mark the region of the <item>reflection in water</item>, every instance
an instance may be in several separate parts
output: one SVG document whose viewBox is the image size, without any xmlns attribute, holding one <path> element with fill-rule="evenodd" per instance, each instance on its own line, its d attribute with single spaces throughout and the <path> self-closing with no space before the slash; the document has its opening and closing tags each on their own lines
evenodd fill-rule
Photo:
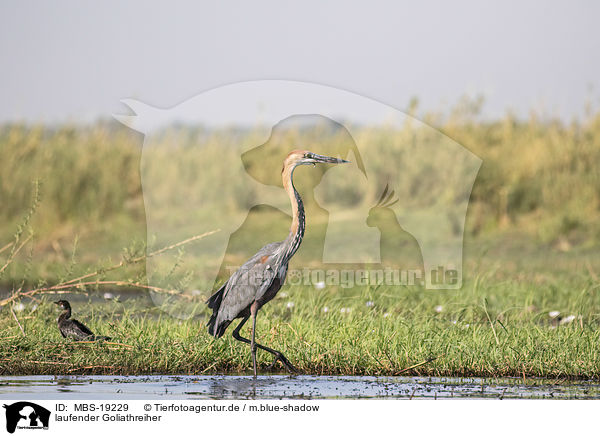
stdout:
<svg viewBox="0 0 600 436">
<path fill-rule="evenodd" d="M 501 399 L 515 398 L 600 399 L 600 386 L 598 382 L 581 381 L 573 382 L 542 379 L 510 379 L 401 377 L 315 376 L 260 376 L 256 380 L 249 376 L 90 376 L 53 377 L 43 376 L 4 377 L 0 386 L 0 397 L 27 399 L 141 399 L 155 398 L 255 399 L 313 399 L 336 398 L 428 398 L 432 399 L 457 398 L 478 398 Z"/>
<path fill-rule="evenodd" d="M 212 377 L 208 382 L 208 388 L 209 396 L 214 399 L 227 398 L 247 399 L 260 398 L 260 392 L 269 391 L 271 387 L 276 389 L 277 379 L 270 377 L 262 377 L 255 379 L 251 378 L 229 377 L 224 377 L 220 378 Z M 206 396 L 205 392 L 201 390 L 197 392 L 191 390 L 185 393 L 191 395 L 195 395 Z"/>
<path fill-rule="evenodd" d="M 70 376 L 56 376 L 55 379 L 56 388 L 58 392 L 65 393 L 70 393 L 78 391 L 70 387 L 77 385 L 82 385 L 85 383 L 76 377 Z"/>
</svg>

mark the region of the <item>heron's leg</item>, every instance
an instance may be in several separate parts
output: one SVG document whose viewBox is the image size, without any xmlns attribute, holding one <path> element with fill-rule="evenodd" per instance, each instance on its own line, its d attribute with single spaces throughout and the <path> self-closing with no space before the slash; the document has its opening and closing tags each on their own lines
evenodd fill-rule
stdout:
<svg viewBox="0 0 600 436">
<path fill-rule="evenodd" d="M 254 351 L 252 354 L 253 360 L 254 374 L 256 377 L 256 364 L 255 351 L 256 347 L 252 345 L 252 341 L 248 340 L 248 339 L 241 336 L 239 332 L 248 320 L 250 316 L 245 316 L 242 320 L 236 327 L 231 335 L 237 340 L 246 343 L 250 344 Z M 253 326 L 253 334 L 254 332 L 254 324 Z M 254 320 L 255 322 L 255 315 Z M 253 337 L 254 340 L 254 334 Z"/>
<path fill-rule="evenodd" d="M 299 372 L 289 360 L 280 352 L 257 344 L 258 347 L 263 349 L 272 353 L 275 357 L 272 363 L 268 368 L 268 370 L 272 370 L 277 362 L 277 361 L 281 361 L 284 366 L 289 372 L 293 373 L 297 373 Z"/>
<path fill-rule="evenodd" d="M 243 342 L 250 343 L 250 341 L 244 338 L 239 335 L 239 331 L 247 321 L 249 318 L 249 316 L 244 317 L 242 320 L 233 331 L 232 335 L 235 339 Z"/>
<path fill-rule="evenodd" d="M 249 316 L 244 317 L 234 330 L 232 335 L 235 339 L 240 341 L 251 345 L 251 349 L 253 364 L 253 369 L 254 377 L 258 376 L 257 375 L 256 356 L 256 349 L 258 344 L 256 344 L 255 339 L 256 315 L 257 311 L 254 304 L 251 307 L 251 314 L 253 319 L 252 332 L 252 339 L 250 340 L 241 336 L 239 332 L 243 326 L 249 318 Z"/>
<path fill-rule="evenodd" d="M 255 340 L 256 321 L 256 317 L 258 309 L 257 303 L 256 302 L 251 305 L 250 309 L 252 318 L 251 353 L 252 353 L 253 367 L 254 377 L 256 378 L 257 374 L 256 359 L 256 348 L 257 348 Z"/>
<path fill-rule="evenodd" d="M 258 348 L 268 352 L 275 356 L 273 363 L 269 367 L 269 371 L 273 368 L 277 362 L 277 361 L 281 361 L 285 368 L 290 372 L 299 372 L 284 355 L 280 352 L 255 342 L 255 346 Z M 248 316 L 242 319 L 242 320 L 234 330 L 232 336 L 237 340 L 248 344 L 252 344 L 251 340 L 243 337 L 239 334 L 240 330 L 250 317 Z"/>
</svg>

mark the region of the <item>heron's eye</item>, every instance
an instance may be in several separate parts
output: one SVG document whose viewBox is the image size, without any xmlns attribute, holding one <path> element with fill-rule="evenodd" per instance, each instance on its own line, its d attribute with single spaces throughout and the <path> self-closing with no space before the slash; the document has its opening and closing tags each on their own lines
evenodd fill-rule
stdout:
<svg viewBox="0 0 600 436">
<path fill-rule="evenodd" d="M 312 153 L 305 153 L 304 157 L 306 158 L 310 158 L 309 159 L 313 157 Z"/>
</svg>

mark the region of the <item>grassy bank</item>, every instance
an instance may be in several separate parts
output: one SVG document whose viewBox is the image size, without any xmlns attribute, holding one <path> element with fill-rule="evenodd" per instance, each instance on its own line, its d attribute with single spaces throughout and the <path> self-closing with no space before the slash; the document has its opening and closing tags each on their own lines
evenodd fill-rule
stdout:
<svg viewBox="0 0 600 436">
<path fill-rule="evenodd" d="M 557 269 L 555 274 L 532 272 L 519 279 L 507 278 L 513 274 L 485 268 L 459 291 L 428 291 L 415 287 L 357 287 L 350 289 L 331 287 L 320 289 L 303 286 L 285 286 L 279 296 L 260 312 L 257 324 L 259 342 L 284 352 L 303 374 L 335 374 L 553 377 L 558 378 L 600 378 L 600 298 L 597 281 L 587 274 Z M 209 337 L 204 326 L 207 314 L 202 295 L 188 303 L 197 305 L 199 316 L 188 320 L 178 320 L 167 315 L 144 295 L 124 301 L 90 302 L 80 295 L 74 304 L 75 316 L 90 326 L 93 331 L 114 338 L 108 343 L 74 343 L 61 338 L 56 326 L 56 307 L 48 301 L 56 299 L 48 295 L 37 302 L 29 302 L 16 314 L 23 332 L 7 306 L 0 311 L 0 374 L 188 374 L 247 373 L 252 369 L 249 347 L 232 339 L 230 333 L 216 341 Z M 270 355 L 259 351 L 259 361 L 263 372 L 271 361 Z M 242 334 L 249 337 L 250 329 L 246 326 Z M 553 318 L 548 314 L 555 311 L 561 314 Z"/>
</svg>

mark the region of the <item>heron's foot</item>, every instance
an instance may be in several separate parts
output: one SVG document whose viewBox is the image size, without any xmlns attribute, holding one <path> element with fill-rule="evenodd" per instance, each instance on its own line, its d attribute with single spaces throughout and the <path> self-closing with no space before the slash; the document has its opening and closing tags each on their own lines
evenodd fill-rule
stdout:
<svg viewBox="0 0 600 436">
<path fill-rule="evenodd" d="M 294 366 L 282 353 L 278 352 L 275 356 L 275 358 L 272 363 L 268 368 L 268 371 L 272 371 L 274 369 L 277 362 L 280 361 L 287 370 L 291 373 L 299 373 L 298 369 L 294 367 Z"/>
</svg>

